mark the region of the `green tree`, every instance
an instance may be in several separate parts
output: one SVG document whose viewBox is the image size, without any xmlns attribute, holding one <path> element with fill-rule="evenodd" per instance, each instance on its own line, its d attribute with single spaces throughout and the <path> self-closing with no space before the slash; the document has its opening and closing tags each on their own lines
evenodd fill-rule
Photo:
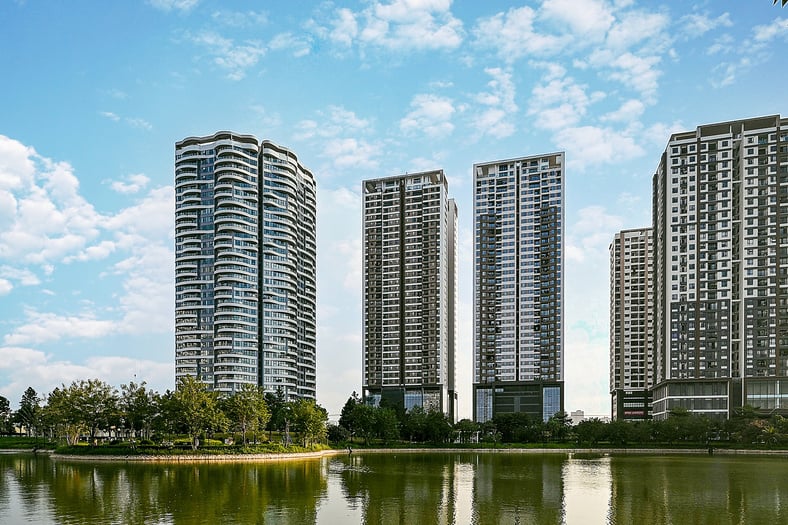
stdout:
<svg viewBox="0 0 788 525">
<path fill-rule="evenodd" d="M 480 429 L 480 425 L 477 423 L 469 419 L 462 419 L 454 425 L 455 430 L 458 434 L 459 439 L 461 443 L 469 443 L 471 439 Z"/>
<path fill-rule="evenodd" d="M 441 444 L 449 442 L 453 435 L 453 428 L 448 416 L 440 410 L 431 410 L 426 413 L 425 430 L 425 440 L 435 444 Z"/>
<path fill-rule="evenodd" d="M 11 417 L 12 413 L 9 400 L 5 397 L 0 395 L 0 434 L 9 434 L 11 425 Z"/>
<path fill-rule="evenodd" d="M 146 389 L 146 381 L 139 384 L 130 382 L 121 386 L 121 391 L 118 404 L 120 415 L 131 431 L 145 439 L 150 439 L 152 430 L 153 423 L 159 411 L 158 394 L 152 390 Z"/>
<path fill-rule="evenodd" d="M 547 423 L 547 429 L 551 436 L 554 440 L 563 442 L 569 434 L 571 427 L 571 418 L 565 411 L 560 411 L 550 417 Z"/>
<path fill-rule="evenodd" d="M 387 408 L 377 408 L 377 417 L 376 417 L 378 429 L 378 436 L 382 439 L 384 443 L 388 444 L 399 439 L 400 433 L 400 424 L 396 413 L 393 409 Z"/>
<path fill-rule="evenodd" d="M 206 385 L 192 376 L 183 376 L 179 380 L 175 391 L 172 396 L 171 402 L 173 411 L 191 439 L 192 449 L 197 450 L 199 443 L 199 436 L 204 432 L 210 432 L 214 430 L 222 430 L 226 423 L 223 413 L 219 410 L 217 393 L 207 390 Z"/>
<path fill-rule="evenodd" d="M 339 425 L 347 430 L 351 433 L 357 431 L 354 427 L 353 411 L 355 407 L 361 403 L 361 400 L 355 390 L 346 402 L 341 411 L 338 423 Z"/>
<path fill-rule="evenodd" d="M 60 429 L 60 434 L 65 436 L 68 444 L 72 445 L 76 443 L 82 433 L 89 433 L 90 441 L 94 441 L 98 430 L 109 428 L 110 419 L 117 413 L 117 392 L 109 384 L 97 379 L 74 381 L 67 388 L 64 383 L 49 394 L 45 413 L 49 422 L 53 428 Z"/>
<path fill-rule="evenodd" d="M 300 436 L 303 446 L 306 447 L 314 443 L 325 441 L 327 432 L 326 425 L 328 418 L 328 413 L 324 408 L 316 404 L 314 400 L 308 399 L 300 399 L 289 404 L 294 429 Z"/>
<path fill-rule="evenodd" d="M 28 387 L 23 394 L 20 401 L 19 407 L 14 416 L 15 422 L 25 429 L 25 432 L 28 437 L 37 435 L 41 410 L 40 404 L 42 400 L 37 393 L 32 387 Z"/>
<path fill-rule="evenodd" d="M 270 413 L 270 417 L 266 427 L 269 432 L 269 441 L 271 440 L 273 431 L 284 431 L 287 424 L 289 409 L 282 388 L 278 388 L 275 393 L 269 392 L 265 392 L 265 401 Z"/>
<path fill-rule="evenodd" d="M 579 443 L 589 443 L 587 444 L 595 445 L 605 437 L 606 433 L 606 424 L 597 418 L 592 418 L 590 419 L 584 420 L 577 424 L 575 428 L 575 434 Z"/>
<path fill-rule="evenodd" d="M 267 407 L 263 390 L 259 387 L 249 384 L 243 384 L 240 389 L 224 401 L 225 412 L 234 428 L 241 431 L 242 435 L 243 444 L 247 445 L 247 432 L 257 433 L 258 429 L 264 428 L 270 418 L 270 413 Z"/>
<path fill-rule="evenodd" d="M 377 433 L 377 422 L 378 424 L 377 412 L 380 410 L 364 403 L 356 403 L 353 407 L 351 412 L 348 417 L 348 420 L 352 421 L 351 433 L 354 433 L 364 439 L 364 444 L 368 446 L 370 442 L 370 438 L 374 437 Z"/>
</svg>

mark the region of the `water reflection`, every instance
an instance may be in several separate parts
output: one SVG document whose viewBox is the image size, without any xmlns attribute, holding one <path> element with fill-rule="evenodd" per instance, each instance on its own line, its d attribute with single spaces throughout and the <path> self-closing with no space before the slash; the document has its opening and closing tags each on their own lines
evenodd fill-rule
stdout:
<svg viewBox="0 0 788 525">
<path fill-rule="evenodd" d="M 149 464 L 143 463 L 92 463 L 54 460 L 30 455 L 0 455 L 0 523 L 117 523 L 121 524 L 264 523 L 458 524 L 641 523 L 665 524 L 788 523 L 786 469 L 788 462 L 785 458 L 596 456 L 503 453 L 463 454 L 442 453 L 414 454 L 392 452 L 274 463 Z"/>
</svg>

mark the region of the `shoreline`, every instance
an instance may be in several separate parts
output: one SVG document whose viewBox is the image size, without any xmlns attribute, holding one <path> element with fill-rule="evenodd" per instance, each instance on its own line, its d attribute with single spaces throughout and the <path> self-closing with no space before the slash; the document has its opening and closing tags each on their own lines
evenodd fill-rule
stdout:
<svg viewBox="0 0 788 525">
<path fill-rule="evenodd" d="M 665 448 L 654 449 L 644 448 L 569 448 L 565 449 L 551 448 L 502 448 L 498 449 L 482 448 L 404 448 L 402 449 L 354 449 L 351 455 L 378 454 L 505 454 L 552 454 L 610 456 L 643 455 L 663 456 L 668 455 L 752 456 L 775 456 L 788 458 L 788 450 L 714 449 L 711 455 L 708 448 L 681 449 Z M 63 461 L 128 462 L 152 463 L 259 462 L 277 462 L 349 455 L 345 449 L 332 449 L 313 452 L 291 453 L 209 455 L 211 454 L 157 455 L 80 455 L 58 454 L 53 451 L 38 450 L 37 453 L 45 454 L 52 459 Z M 6 449 L 0 450 L 2 454 L 22 453 L 33 453 L 33 449 Z"/>
</svg>

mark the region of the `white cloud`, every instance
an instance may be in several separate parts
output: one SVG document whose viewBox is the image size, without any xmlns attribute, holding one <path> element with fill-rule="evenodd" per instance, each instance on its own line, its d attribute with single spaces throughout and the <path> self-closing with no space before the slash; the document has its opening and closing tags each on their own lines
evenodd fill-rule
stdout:
<svg viewBox="0 0 788 525">
<path fill-rule="evenodd" d="M 260 59 L 265 53 L 265 47 L 257 40 L 248 40 L 241 44 L 237 44 L 231 39 L 226 38 L 214 32 L 208 31 L 190 37 L 193 42 L 203 46 L 213 58 L 214 63 L 221 68 L 227 70 L 227 77 L 231 80 L 242 80 L 246 75 L 247 71 L 257 65 Z"/>
<path fill-rule="evenodd" d="M 378 167 L 378 161 L 375 159 L 381 154 L 381 149 L 379 145 L 354 138 L 334 138 L 327 141 L 322 156 L 331 159 L 332 163 L 336 168 L 341 169 L 349 168 L 356 169 L 373 169 Z"/>
<path fill-rule="evenodd" d="M 430 137 L 443 137 L 451 134 L 454 128 L 451 119 L 455 109 L 450 98 L 429 94 L 418 94 L 413 97 L 410 105 L 412 109 L 400 122 L 400 129 L 406 133 L 422 133 Z"/>
<path fill-rule="evenodd" d="M 331 40 L 347 47 L 351 46 L 358 33 L 358 23 L 356 19 L 356 15 L 348 8 L 341 8 L 337 10 L 335 19 L 332 22 L 332 28 L 328 35 Z"/>
<path fill-rule="evenodd" d="M 480 19 L 473 31 L 478 46 L 484 48 L 493 48 L 501 59 L 510 62 L 527 55 L 551 55 L 560 51 L 571 41 L 571 37 L 567 35 L 553 35 L 537 33 L 534 29 L 534 22 L 536 18 L 536 13 L 532 8 L 525 6 L 520 8 L 513 8 L 505 13 L 501 12 L 491 17 Z"/>
<path fill-rule="evenodd" d="M 65 338 L 94 338 L 103 337 L 116 332 L 113 321 L 97 319 L 92 313 L 84 313 L 73 315 L 59 315 L 52 313 L 43 313 L 28 309 L 26 313 L 26 323 L 17 327 L 4 337 L 4 344 L 9 345 L 42 344 Z"/>
<path fill-rule="evenodd" d="M 489 91 L 478 93 L 474 98 L 481 108 L 472 119 L 473 128 L 480 135 L 488 135 L 498 138 L 504 138 L 513 134 L 516 129 L 513 122 L 518 108 L 515 102 L 515 89 L 511 71 L 498 68 L 486 68 L 484 72 L 493 78 L 488 83 Z"/>
<path fill-rule="evenodd" d="M 148 388 L 163 393 L 174 386 L 174 362 L 170 359 L 163 362 L 118 356 L 96 356 L 88 358 L 81 363 L 57 359 L 50 355 L 38 350 L 25 347 L 11 346 L 1 346 L 0 351 L 0 371 L 6 371 L 8 380 L 0 388 L 0 393 L 13 403 L 17 403 L 26 389 L 32 386 L 40 397 L 44 398 L 55 388 L 61 385 L 88 378 L 98 378 L 116 387 L 131 381 L 138 383 L 145 381 Z"/>
<path fill-rule="evenodd" d="M 24 188 L 32 184 L 36 168 L 33 160 L 36 155 L 34 149 L 26 146 L 15 140 L 0 134 L 0 189 L 11 190 L 15 190 Z"/>
<path fill-rule="evenodd" d="M 357 13 L 347 8 L 341 8 L 336 11 L 329 31 L 321 31 L 333 41 L 347 47 L 356 42 L 360 44 L 380 47 L 392 50 L 435 50 L 456 48 L 461 44 L 464 32 L 461 21 L 451 14 L 451 0 L 394 0 L 388 3 L 374 1 L 365 9 Z"/>
<path fill-rule="evenodd" d="M 604 122 L 630 122 L 640 118 L 645 110 L 645 105 L 642 101 L 635 99 L 631 99 L 622 103 L 622 105 L 616 110 L 603 115 L 599 118 Z"/>
<path fill-rule="evenodd" d="M 594 93 L 590 98 L 586 93 L 587 86 L 578 84 L 570 77 L 565 76 L 566 71 L 560 64 L 534 64 L 546 68 L 547 72 L 539 84 L 534 87 L 529 102 L 528 114 L 536 118 L 536 126 L 545 129 L 557 130 L 576 125 L 585 115 L 590 104 L 604 97 L 603 93 Z"/>
<path fill-rule="evenodd" d="M 581 8 L 575 0 L 545 0 L 542 5 L 541 12 L 542 16 L 559 24 L 567 26 L 575 36 L 596 41 L 603 39 L 615 19 L 608 4 L 603 0 L 584 0 Z"/>
<path fill-rule="evenodd" d="M 768 42 L 782 36 L 783 39 L 788 38 L 788 18 L 776 18 L 771 24 L 756 26 L 753 30 L 755 42 Z"/>
<path fill-rule="evenodd" d="M 13 288 L 13 284 L 9 281 L 5 279 L 1 278 L 0 279 L 0 296 L 6 295 L 11 292 Z"/>
<path fill-rule="evenodd" d="M 120 120 L 120 117 L 116 114 L 112 112 L 104 111 L 100 112 L 101 117 L 102 116 L 116 122 Z"/>
<path fill-rule="evenodd" d="M 682 30 L 686 36 L 692 38 L 699 37 L 710 31 L 723 27 L 732 27 L 733 23 L 728 12 L 726 12 L 713 19 L 708 13 L 693 13 L 683 16 L 679 21 L 682 25 Z"/>
<path fill-rule="evenodd" d="M 571 152 L 569 163 L 582 170 L 589 165 L 604 163 L 619 162 L 638 157 L 644 154 L 644 150 L 633 137 L 626 133 L 609 128 L 605 128 L 590 126 L 582 126 L 559 130 L 554 137 L 560 148 Z"/>
<path fill-rule="evenodd" d="M 619 13 L 617 20 L 610 29 L 605 40 L 606 47 L 615 52 L 630 50 L 635 46 L 648 41 L 641 51 L 633 51 L 636 53 L 655 54 L 663 52 L 670 44 L 672 40 L 667 31 L 670 24 L 670 19 L 665 13 L 654 13 L 641 10 L 633 10 Z"/>
<path fill-rule="evenodd" d="M 24 268 L 20 268 L 4 265 L 0 267 L 0 277 L 13 280 L 24 286 L 32 286 L 40 284 L 40 279 L 31 270 Z"/>
<path fill-rule="evenodd" d="M 306 140 L 315 137 L 329 138 L 348 133 L 354 133 L 367 131 L 372 123 L 368 120 L 360 117 L 353 112 L 341 106 L 330 105 L 325 110 L 317 111 L 317 116 L 316 120 L 308 119 L 300 121 L 297 125 L 298 130 L 294 136 L 295 140 Z"/>
<path fill-rule="evenodd" d="M 617 55 L 608 50 L 598 50 L 589 57 L 590 63 L 598 68 L 608 70 L 607 76 L 611 79 L 619 82 L 639 92 L 644 97 L 645 101 L 651 103 L 655 102 L 659 79 L 661 72 L 657 67 L 661 60 L 658 55 L 641 56 L 628 52 Z"/>
<path fill-rule="evenodd" d="M 139 174 L 132 174 L 125 177 L 125 181 L 117 180 L 119 181 L 110 181 L 110 186 L 113 191 L 124 194 L 131 194 L 136 193 L 145 188 L 150 181 L 150 178 L 141 173 Z"/>
<path fill-rule="evenodd" d="M 293 56 L 298 58 L 308 55 L 311 51 L 311 44 L 305 37 L 296 36 L 291 33 L 290 32 L 277 34 L 269 43 L 269 48 L 273 50 L 287 50 L 291 51 Z"/>
<path fill-rule="evenodd" d="M 239 28 L 260 25 L 265 25 L 268 21 L 268 16 L 265 12 L 249 11 L 232 11 L 220 10 L 212 13 L 211 18 L 216 22 L 230 27 Z"/>
<path fill-rule="evenodd" d="M 152 6 L 160 10 L 168 12 L 173 10 L 177 10 L 185 12 L 190 10 L 198 4 L 199 0 L 148 0 L 148 3 Z"/>
</svg>

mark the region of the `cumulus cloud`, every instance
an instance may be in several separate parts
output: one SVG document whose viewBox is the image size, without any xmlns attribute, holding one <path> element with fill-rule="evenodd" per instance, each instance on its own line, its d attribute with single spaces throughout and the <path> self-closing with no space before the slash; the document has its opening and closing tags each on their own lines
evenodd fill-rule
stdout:
<svg viewBox="0 0 788 525">
<path fill-rule="evenodd" d="M 480 19 L 473 31 L 476 45 L 482 48 L 493 48 L 501 59 L 510 62 L 527 55 L 548 56 L 557 53 L 569 44 L 571 37 L 566 35 L 552 35 L 544 33 L 538 33 L 534 28 L 537 13 L 531 7 L 525 6 L 520 8 L 513 8 L 505 13 L 501 12 L 491 17 Z"/>
<path fill-rule="evenodd" d="M 545 0 L 542 6 L 541 16 L 562 25 L 566 25 L 573 34 L 579 37 L 596 41 L 603 39 L 615 20 L 609 5 L 603 0 L 585 0 L 579 9 L 576 0 Z"/>
<path fill-rule="evenodd" d="M 377 144 L 371 143 L 362 139 L 352 138 L 335 138 L 327 141 L 322 156 L 331 159 L 332 164 L 339 169 L 351 168 L 354 169 L 373 169 L 378 167 L 377 157 L 381 154 L 381 147 Z"/>
<path fill-rule="evenodd" d="M 451 14 L 451 0 L 394 0 L 388 3 L 374 1 L 366 8 L 358 12 L 345 8 L 338 8 L 329 24 L 330 29 L 318 31 L 334 42 L 347 48 L 354 43 L 365 46 L 375 46 L 391 50 L 404 51 L 455 49 L 461 44 L 464 32 L 462 22 Z"/>
<path fill-rule="evenodd" d="M 514 118 L 518 108 L 515 102 L 515 87 L 511 71 L 498 68 L 486 68 L 484 72 L 493 78 L 487 83 L 488 90 L 475 95 L 475 101 L 479 104 L 480 108 L 472 119 L 473 128 L 481 135 L 488 135 L 498 138 L 506 138 L 515 132 Z"/>
<path fill-rule="evenodd" d="M 572 77 L 565 76 L 566 70 L 558 64 L 534 64 L 547 68 L 547 73 L 533 89 L 529 102 L 528 114 L 535 117 L 535 123 L 539 128 L 556 130 L 576 125 L 585 115 L 590 104 L 604 98 L 604 94 L 597 92 L 587 95 L 587 86 L 576 83 Z"/>
<path fill-rule="evenodd" d="M 16 328 L 4 337 L 4 344 L 11 345 L 41 344 L 65 338 L 95 338 L 107 336 L 116 330 L 113 321 L 97 319 L 91 313 L 84 313 L 72 315 L 58 315 L 53 313 L 39 312 L 29 309 L 26 313 L 26 323 Z"/>
<path fill-rule="evenodd" d="M 418 94 L 413 97 L 410 105 L 412 109 L 400 122 L 400 129 L 406 133 L 422 133 L 430 137 L 442 137 L 451 134 L 454 128 L 451 119 L 455 111 L 451 98 L 428 94 Z"/>
<path fill-rule="evenodd" d="M 16 204 L 0 224 L 0 279 L 11 286 L 15 283 L 27 286 L 40 285 L 35 266 L 50 280 L 57 280 L 56 269 L 59 263 L 75 264 L 121 256 L 120 260 L 111 262 L 112 271 L 120 278 L 123 288 L 116 296 L 116 306 L 75 313 L 67 311 L 50 312 L 27 309 L 3 339 L 6 345 L 44 344 L 62 339 L 98 338 L 114 334 L 162 332 L 172 329 L 173 293 L 174 259 L 172 245 L 172 219 L 174 211 L 174 191 L 172 187 L 153 188 L 133 204 L 114 213 L 99 213 L 79 192 L 79 181 L 70 165 L 40 156 L 34 149 L 6 137 L 0 137 L 0 151 L 8 154 L 0 157 L 1 180 Z M 115 189 L 140 191 L 150 181 L 143 175 L 131 175 Z M 10 291 L 10 287 L 0 284 L 0 290 Z"/>
</svg>

